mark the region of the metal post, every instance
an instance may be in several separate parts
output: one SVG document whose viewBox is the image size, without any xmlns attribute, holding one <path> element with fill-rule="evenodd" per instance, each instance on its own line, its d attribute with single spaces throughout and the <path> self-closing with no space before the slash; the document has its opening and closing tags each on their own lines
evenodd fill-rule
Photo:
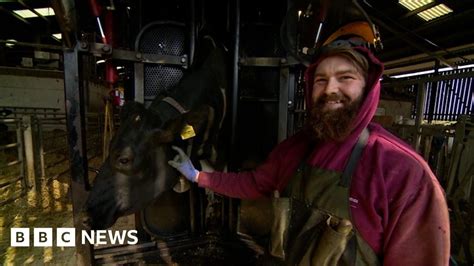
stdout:
<svg viewBox="0 0 474 266">
<path fill-rule="evenodd" d="M 69 152 L 69 157 L 71 173 L 71 187 L 73 206 L 73 213 L 74 225 L 77 231 L 76 236 L 76 257 L 78 265 L 89 265 L 93 263 L 92 248 L 89 244 L 81 244 L 81 236 L 80 232 L 85 229 L 82 223 L 80 213 L 86 197 L 86 192 L 89 188 L 85 128 L 85 115 L 82 82 L 79 69 L 80 64 L 79 61 L 78 47 L 76 45 L 75 49 L 64 50 L 64 73 L 66 121 L 68 134 Z"/>
<path fill-rule="evenodd" d="M 135 74 L 134 75 L 135 79 L 134 86 L 134 101 L 142 103 L 144 103 L 144 64 L 142 63 L 134 63 L 134 70 Z"/>
<path fill-rule="evenodd" d="M 37 125 L 37 137 L 36 142 L 38 150 L 38 154 L 40 162 L 40 166 L 41 178 L 45 178 L 46 177 L 45 170 L 44 152 L 43 137 L 43 127 L 42 120 L 38 118 L 36 119 Z"/>
<path fill-rule="evenodd" d="M 282 141 L 287 138 L 288 132 L 288 115 L 289 93 L 289 66 L 282 66 L 280 69 L 280 80 L 279 97 L 278 131 L 278 140 L 277 138 L 278 143 Z M 288 61 L 284 58 L 285 59 L 281 59 L 281 63 L 284 64 Z"/>
<path fill-rule="evenodd" d="M 236 149 L 235 145 L 236 139 L 237 121 L 237 117 L 239 97 L 238 81 L 239 77 L 239 57 L 240 35 L 240 0 L 235 0 L 235 10 L 234 14 L 235 18 L 234 32 L 235 30 L 234 39 L 233 58 L 232 62 L 233 66 L 232 89 L 231 99 L 232 103 L 231 120 L 231 127 L 230 150 L 229 156 L 230 154 L 229 170 L 231 171 L 235 170 L 235 162 L 234 157 Z"/>
<path fill-rule="evenodd" d="M 231 116 L 231 128 L 230 151 L 229 155 L 230 159 L 228 167 L 230 171 L 236 171 L 236 162 L 235 158 L 236 152 L 236 139 L 237 123 L 237 119 L 239 96 L 239 81 L 239 60 L 240 38 L 240 0 L 234 0 L 235 5 L 234 12 L 235 17 L 234 24 L 234 43 L 232 65 L 233 63 L 232 84 L 231 102 L 232 107 Z M 228 198 L 228 207 L 228 224 L 229 232 L 231 235 L 237 231 L 236 224 L 237 218 L 238 216 L 236 212 L 237 211 L 236 204 L 232 198 Z"/>
<path fill-rule="evenodd" d="M 430 124 L 431 124 L 433 119 L 436 101 L 438 96 L 438 81 L 433 81 L 432 84 L 431 93 L 429 101 L 428 122 Z M 438 76 L 439 74 L 439 68 L 440 64 L 439 60 L 436 60 L 435 63 L 435 71 L 433 75 L 434 76 Z"/>
<path fill-rule="evenodd" d="M 17 149 L 18 157 L 18 161 L 20 161 L 20 175 L 22 178 L 21 185 L 22 183 L 22 189 L 24 193 L 28 190 L 27 187 L 28 186 L 25 174 L 25 170 L 24 149 L 24 141 L 21 121 L 17 120 L 16 122 L 16 126 L 17 144 L 18 144 Z"/>
<path fill-rule="evenodd" d="M 419 82 L 418 84 L 417 101 L 416 112 L 415 123 L 415 127 L 416 133 L 414 143 L 415 145 L 415 149 L 418 153 L 420 151 L 421 137 L 421 126 L 423 119 L 423 113 L 425 106 L 425 101 L 426 87 L 424 82 Z"/>
<path fill-rule="evenodd" d="M 24 141 L 24 145 L 26 164 L 26 182 L 29 189 L 33 189 L 34 191 L 38 188 L 36 183 L 34 157 L 34 152 L 32 132 L 32 116 L 22 116 L 22 122 Z"/>
<path fill-rule="evenodd" d="M 288 105 L 287 109 L 288 115 L 287 121 L 288 119 L 287 126 L 287 136 L 290 136 L 294 134 L 295 130 L 295 108 L 296 104 L 295 101 L 296 101 L 295 97 L 296 91 L 295 86 L 296 88 L 295 76 L 294 72 L 289 72 L 288 87 Z"/>
</svg>

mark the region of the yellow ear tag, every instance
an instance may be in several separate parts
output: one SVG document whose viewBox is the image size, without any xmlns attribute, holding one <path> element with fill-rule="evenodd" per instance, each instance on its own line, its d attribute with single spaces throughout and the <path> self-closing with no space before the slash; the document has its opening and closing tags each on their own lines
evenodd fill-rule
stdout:
<svg viewBox="0 0 474 266">
<path fill-rule="evenodd" d="M 195 132 L 192 126 L 188 124 L 186 124 L 182 130 L 181 133 L 181 138 L 184 140 L 191 138 L 195 136 L 196 136 Z"/>
</svg>

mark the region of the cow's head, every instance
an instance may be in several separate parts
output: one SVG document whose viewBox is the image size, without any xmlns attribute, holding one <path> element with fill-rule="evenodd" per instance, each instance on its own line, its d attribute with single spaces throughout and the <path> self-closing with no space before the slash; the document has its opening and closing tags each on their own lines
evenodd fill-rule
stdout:
<svg viewBox="0 0 474 266">
<path fill-rule="evenodd" d="M 125 105 L 121 113 L 121 126 L 111 142 L 108 157 L 102 166 L 99 173 L 93 182 L 93 186 L 84 207 L 87 217 L 85 222 L 92 229 L 107 228 L 114 224 L 117 218 L 140 210 L 165 191 L 172 189 L 178 180 L 178 173 L 166 163 L 174 154 L 170 148 L 170 144 L 178 134 L 181 123 L 180 119 L 176 119 L 167 123 L 162 123 L 158 115 L 147 109 L 141 104 L 133 102 Z"/>
</svg>

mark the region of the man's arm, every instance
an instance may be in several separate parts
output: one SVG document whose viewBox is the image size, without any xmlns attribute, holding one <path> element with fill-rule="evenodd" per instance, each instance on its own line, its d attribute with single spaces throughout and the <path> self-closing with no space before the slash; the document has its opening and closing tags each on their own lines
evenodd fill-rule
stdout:
<svg viewBox="0 0 474 266">
<path fill-rule="evenodd" d="M 383 252 L 384 265 L 449 265 L 450 247 L 450 232 L 448 211 L 444 193 L 439 184 L 433 175 L 427 174 L 430 176 L 424 177 L 418 189 L 406 197 L 401 199 L 391 206 L 388 219 L 387 230 L 384 234 L 385 236 Z"/>
</svg>

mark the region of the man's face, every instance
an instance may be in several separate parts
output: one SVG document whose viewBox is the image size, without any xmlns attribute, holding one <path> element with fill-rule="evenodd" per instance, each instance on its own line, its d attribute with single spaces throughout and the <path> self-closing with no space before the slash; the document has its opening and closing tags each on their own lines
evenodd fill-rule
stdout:
<svg viewBox="0 0 474 266">
<path fill-rule="evenodd" d="M 321 61 L 315 71 L 312 96 L 313 106 L 310 113 L 310 124 L 313 129 L 316 138 L 322 140 L 334 140 L 341 141 L 351 133 L 351 123 L 356 116 L 361 104 L 366 83 L 364 76 L 358 70 L 349 60 L 341 56 L 331 56 Z"/>
<path fill-rule="evenodd" d="M 366 83 L 364 77 L 350 61 L 344 57 L 338 56 L 332 56 L 323 60 L 316 68 L 313 83 L 313 92 L 312 96 L 313 104 L 317 104 L 321 106 L 323 112 L 334 111 L 345 107 L 349 104 L 353 103 L 362 97 Z"/>
</svg>

